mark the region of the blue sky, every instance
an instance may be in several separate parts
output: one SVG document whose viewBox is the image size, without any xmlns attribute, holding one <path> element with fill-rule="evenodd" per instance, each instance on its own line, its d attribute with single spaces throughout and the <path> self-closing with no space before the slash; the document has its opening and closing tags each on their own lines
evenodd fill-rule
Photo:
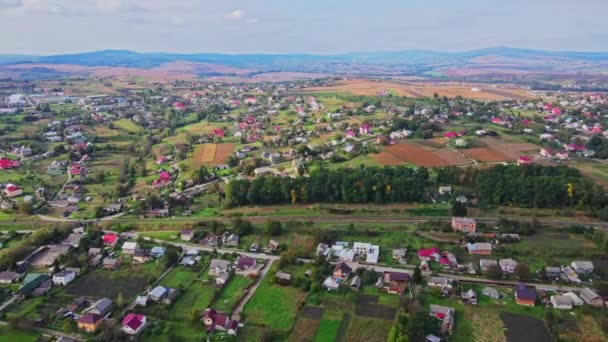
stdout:
<svg viewBox="0 0 608 342">
<path fill-rule="evenodd" d="M 285 0 L 0 0 L 0 54 L 49 54 L 79 52 L 106 49 L 127 49 L 139 51 L 247 53 L 317 53 L 322 54 L 361 51 L 378 51 L 420 49 L 444 51 L 459 51 L 498 46 L 554 50 L 608 51 L 608 21 L 604 17 L 608 10 L 608 0 Z"/>
</svg>

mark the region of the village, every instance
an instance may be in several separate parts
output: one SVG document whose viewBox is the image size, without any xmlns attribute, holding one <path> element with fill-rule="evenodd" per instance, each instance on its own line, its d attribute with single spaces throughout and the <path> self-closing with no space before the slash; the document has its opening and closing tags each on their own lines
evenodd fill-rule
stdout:
<svg viewBox="0 0 608 342">
<path fill-rule="evenodd" d="M 590 329 L 601 332 L 606 306 L 606 235 L 602 221 L 608 220 L 603 189 L 607 184 L 608 130 L 604 119 L 608 98 L 603 94 L 519 90 L 510 97 L 399 97 L 386 88 L 369 95 L 322 91 L 341 82 L 337 77 L 278 83 L 235 84 L 207 81 L 150 82 L 138 80 L 2 81 L 0 178 L 2 194 L 0 218 L 16 227 L 2 232 L 0 243 L 0 317 L 12 333 L 29 332 L 62 341 L 139 339 L 144 340 L 397 340 L 401 336 L 430 341 L 464 341 L 469 336 L 502 336 L 509 341 L 522 340 L 514 327 L 526 326 L 535 341 L 550 341 L 556 336 L 567 340 Z M 481 86 L 469 86 L 470 93 L 489 96 Z"/>
</svg>

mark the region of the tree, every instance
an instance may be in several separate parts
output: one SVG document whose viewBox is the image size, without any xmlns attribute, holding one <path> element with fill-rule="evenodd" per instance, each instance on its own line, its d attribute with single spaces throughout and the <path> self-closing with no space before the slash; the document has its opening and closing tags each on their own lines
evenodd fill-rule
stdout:
<svg viewBox="0 0 608 342">
<path fill-rule="evenodd" d="M 124 305 L 125 301 L 124 296 L 122 292 L 119 292 L 116 299 L 116 304 L 120 307 L 122 307 Z"/>
<path fill-rule="evenodd" d="M 33 204 L 30 202 L 21 202 L 18 208 L 20 212 L 25 214 L 29 215 L 33 214 L 34 210 Z"/>
<path fill-rule="evenodd" d="M 165 266 L 168 267 L 173 266 L 179 259 L 179 255 L 176 249 L 174 248 L 170 248 L 167 252 L 165 258 Z"/>
<path fill-rule="evenodd" d="M 297 252 L 293 249 L 290 248 L 280 254 L 280 261 L 281 265 L 294 264 L 297 260 Z"/>
<path fill-rule="evenodd" d="M 501 268 L 497 265 L 492 265 L 488 267 L 489 268 L 485 271 L 485 275 L 489 278 L 494 279 L 498 279 L 502 278 L 502 272 Z"/>
<path fill-rule="evenodd" d="M 422 280 L 422 276 L 420 267 L 418 266 L 417 265 L 413 273 L 412 279 L 414 283 L 419 284 L 420 284 Z"/>
<path fill-rule="evenodd" d="M 466 217 L 467 215 L 467 209 L 465 205 L 457 201 L 453 204 L 451 211 L 452 212 L 452 216 L 457 217 Z"/>
<path fill-rule="evenodd" d="M 277 236 L 281 235 L 282 231 L 282 226 L 281 222 L 277 221 L 270 221 L 270 220 L 266 222 L 266 234 L 272 236 Z"/>
<path fill-rule="evenodd" d="M 96 207 L 94 212 L 95 218 L 100 218 L 104 216 L 104 208 L 102 206 L 98 206 Z"/>
<path fill-rule="evenodd" d="M 514 272 L 514 273 L 517 277 L 520 280 L 525 281 L 530 279 L 530 270 L 527 264 L 519 262 L 516 266 Z"/>
</svg>

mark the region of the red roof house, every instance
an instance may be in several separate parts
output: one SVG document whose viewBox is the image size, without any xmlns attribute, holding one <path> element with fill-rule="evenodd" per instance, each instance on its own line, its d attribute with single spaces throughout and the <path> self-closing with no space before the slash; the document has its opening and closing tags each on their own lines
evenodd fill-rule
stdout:
<svg viewBox="0 0 608 342">
<path fill-rule="evenodd" d="M 130 335 L 137 335 L 144 327 L 146 323 L 146 316 L 139 314 L 128 313 L 130 314 L 126 315 L 122 321 L 122 326 L 123 324 L 122 330 L 126 333 Z"/>
<path fill-rule="evenodd" d="M 21 166 L 20 162 L 18 161 L 13 160 L 5 158 L 1 159 L 0 160 L 0 170 L 17 168 Z"/>
<path fill-rule="evenodd" d="M 432 248 L 418 250 L 418 256 L 420 260 L 433 261 L 439 261 L 440 257 L 440 252 L 439 248 L 435 247 L 430 247 Z"/>
<path fill-rule="evenodd" d="M 520 165 L 528 165 L 532 164 L 532 159 L 528 156 L 519 156 L 518 159 L 517 164 Z"/>
<path fill-rule="evenodd" d="M 115 234 L 109 233 L 107 233 L 103 235 L 102 240 L 105 246 L 106 245 L 113 246 L 117 243 L 118 239 L 118 236 Z"/>
<path fill-rule="evenodd" d="M 459 136 L 457 132 L 451 131 L 450 132 L 446 132 L 444 135 L 444 137 L 450 139 L 455 138 Z"/>
</svg>

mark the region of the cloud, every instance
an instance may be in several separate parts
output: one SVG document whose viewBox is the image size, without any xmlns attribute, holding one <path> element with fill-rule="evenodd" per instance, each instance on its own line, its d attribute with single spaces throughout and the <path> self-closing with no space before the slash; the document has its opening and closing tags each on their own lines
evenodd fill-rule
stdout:
<svg viewBox="0 0 608 342">
<path fill-rule="evenodd" d="M 15 8 L 20 7 L 23 5 L 22 0 L 0 0 L 0 9 L 5 8 Z"/>
<path fill-rule="evenodd" d="M 228 20 L 241 20 L 245 18 L 246 14 L 245 10 L 237 9 L 223 15 L 225 16 L 223 17 Z"/>
<path fill-rule="evenodd" d="M 250 18 L 252 19 L 248 19 L 247 18 L 246 23 L 251 24 L 256 24 L 260 21 L 256 18 Z"/>
</svg>

